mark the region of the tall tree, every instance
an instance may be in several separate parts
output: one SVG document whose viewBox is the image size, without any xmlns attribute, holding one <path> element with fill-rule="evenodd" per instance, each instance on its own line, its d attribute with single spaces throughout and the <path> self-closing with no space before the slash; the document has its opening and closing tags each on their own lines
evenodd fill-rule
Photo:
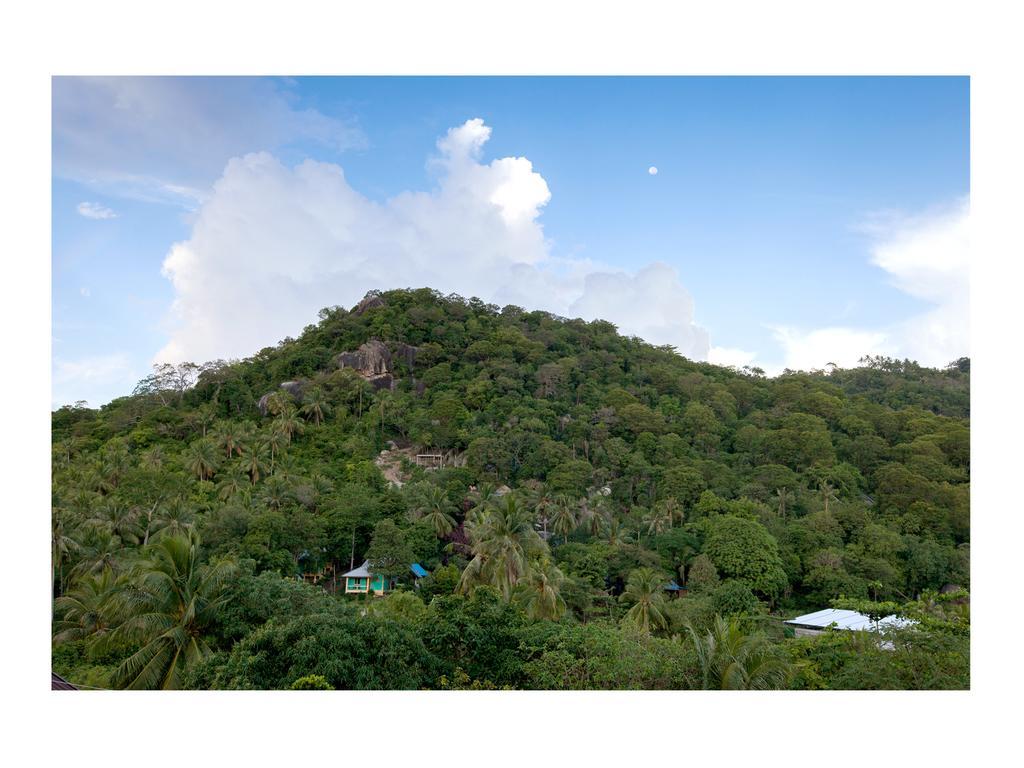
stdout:
<svg viewBox="0 0 1024 768">
<path fill-rule="evenodd" d="M 532 568 L 521 585 L 523 607 L 528 617 L 534 620 L 557 620 L 565 613 L 566 604 L 560 593 L 560 588 L 564 580 L 563 573 L 545 556 Z"/>
<path fill-rule="evenodd" d="M 649 634 L 653 630 L 666 628 L 668 624 L 665 608 L 664 588 L 667 580 L 663 575 L 651 568 L 643 567 L 631 572 L 627 581 L 625 590 L 620 597 L 621 602 L 631 605 L 625 616 L 626 620 L 637 626 L 642 631 Z"/>
<path fill-rule="evenodd" d="M 214 475 L 218 465 L 218 456 L 217 449 L 212 440 L 204 437 L 191 443 L 185 453 L 185 461 L 188 469 L 202 481 Z"/>
<path fill-rule="evenodd" d="M 304 397 L 304 403 L 300 411 L 308 419 L 313 421 L 314 425 L 319 426 L 331 412 L 331 408 L 321 387 L 315 387 Z"/>
<path fill-rule="evenodd" d="M 712 626 L 706 633 L 698 633 L 692 626 L 688 626 L 688 634 L 696 651 L 704 689 L 737 690 L 772 690 L 784 688 L 789 680 L 790 666 L 762 633 L 744 634 L 739 618 L 733 617 L 727 622 L 717 615 Z"/>
<path fill-rule="evenodd" d="M 134 574 L 134 583 L 123 592 L 121 602 L 124 619 L 117 633 L 142 645 L 119 666 L 113 676 L 114 685 L 119 688 L 170 689 L 179 688 L 187 671 L 213 651 L 207 641 L 219 610 L 227 600 L 226 585 L 234 570 L 229 563 L 201 564 L 199 536 L 192 531 L 185 535 L 163 537 L 149 547 L 148 558 L 139 565 Z"/>
<path fill-rule="evenodd" d="M 443 539 L 451 533 L 455 526 L 455 521 L 453 514 L 457 509 L 442 489 L 436 486 L 431 486 L 424 491 L 421 499 L 413 507 L 415 517 L 429 524 L 439 539 Z"/>
<path fill-rule="evenodd" d="M 554 497 L 550 522 L 554 532 L 562 535 L 564 544 L 567 540 L 568 534 L 575 530 L 578 524 L 576 511 L 579 505 L 578 501 L 564 494 L 560 494 Z"/>
<path fill-rule="evenodd" d="M 502 497 L 501 501 L 489 510 L 482 522 L 470 526 L 468 532 L 474 556 L 464 571 L 459 590 L 465 593 L 478 584 L 485 583 L 497 587 L 507 602 L 514 588 L 529 571 L 533 560 L 548 551 L 546 545 L 533 528 L 532 516 L 513 492 Z"/>
</svg>

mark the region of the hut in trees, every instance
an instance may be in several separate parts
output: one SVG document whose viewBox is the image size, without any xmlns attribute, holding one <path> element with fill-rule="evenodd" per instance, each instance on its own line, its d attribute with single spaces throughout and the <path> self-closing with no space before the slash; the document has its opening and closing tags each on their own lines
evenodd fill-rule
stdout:
<svg viewBox="0 0 1024 768">
<path fill-rule="evenodd" d="M 364 594 L 372 591 L 377 596 L 383 595 L 395 588 L 395 579 L 372 573 L 367 560 L 360 566 L 342 575 L 345 580 L 344 585 L 346 594 Z M 421 578 L 429 574 L 419 563 L 412 563 L 410 568 L 415 584 Z"/>
</svg>

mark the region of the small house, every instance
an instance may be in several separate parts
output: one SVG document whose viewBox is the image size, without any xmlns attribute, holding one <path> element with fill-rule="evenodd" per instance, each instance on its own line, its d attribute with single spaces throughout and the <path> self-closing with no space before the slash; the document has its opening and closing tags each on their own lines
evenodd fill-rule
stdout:
<svg viewBox="0 0 1024 768">
<path fill-rule="evenodd" d="M 673 598 L 687 595 L 687 586 L 678 584 L 675 580 L 672 580 L 664 586 L 664 590 L 668 593 L 668 596 Z"/>
<path fill-rule="evenodd" d="M 387 579 L 379 574 L 371 574 L 368 561 L 364 561 L 362 565 L 341 575 L 345 580 L 345 594 L 357 593 L 364 594 L 371 591 L 377 595 L 382 595 L 394 588 L 393 579 Z"/>
<path fill-rule="evenodd" d="M 382 595 L 395 589 L 395 582 L 394 578 L 388 579 L 381 575 L 372 573 L 369 568 L 368 559 L 360 566 L 342 575 L 345 580 L 344 585 L 346 594 L 364 594 L 372 591 L 375 595 Z M 414 563 L 409 567 L 414 577 L 414 583 L 429 573 L 418 563 Z"/>
<path fill-rule="evenodd" d="M 412 563 L 409 570 L 413 573 L 413 582 L 415 587 L 418 588 L 420 579 L 427 576 L 428 572 L 418 563 Z"/>
</svg>

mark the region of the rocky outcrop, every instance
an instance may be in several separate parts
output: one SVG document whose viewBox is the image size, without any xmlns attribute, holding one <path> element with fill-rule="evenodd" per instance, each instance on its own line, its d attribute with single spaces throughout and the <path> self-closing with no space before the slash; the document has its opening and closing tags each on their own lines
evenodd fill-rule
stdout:
<svg viewBox="0 0 1024 768">
<path fill-rule="evenodd" d="M 303 396 L 305 382 L 297 381 L 288 381 L 280 384 L 280 388 L 297 400 Z M 271 392 L 262 396 L 256 404 L 262 416 L 266 416 L 268 412 L 268 404 L 269 398 L 275 393 Z"/>
<path fill-rule="evenodd" d="M 343 352 L 336 357 L 337 367 L 352 369 L 374 386 L 375 390 L 384 389 L 393 389 L 394 381 L 392 370 L 392 356 L 386 345 L 377 339 L 373 339 L 361 346 L 354 352 Z"/>
<path fill-rule="evenodd" d="M 411 373 L 413 372 L 417 354 L 420 348 L 401 342 L 395 345 L 395 357 L 403 361 Z"/>
<path fill-rule="evenodd" d="M 350 368 L 368 378 L 391 373 L 392 356 L 386 345 L 377 339 L 372 339 L 358 348 L 355 352 L 343 352 L 336 357 L 336 361 L 339 368 Z"/>
<path fill-rule="evenodd" d="M 385 302 L 379 294 L 374 292 L 368 292 L 352 312 L 353 315 L 359 316 L 372 309 L 385 306 Z"/>
</svg>

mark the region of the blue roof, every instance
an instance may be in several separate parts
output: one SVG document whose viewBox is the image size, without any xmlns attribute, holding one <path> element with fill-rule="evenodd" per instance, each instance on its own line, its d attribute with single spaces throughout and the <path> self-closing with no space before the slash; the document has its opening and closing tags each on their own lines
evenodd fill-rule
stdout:
<svg viewBox="0 0 1024 768">
<path fill-rule="evenodd" d="M 428 572 L 418 563 L 413 563 L 410 568 L 414 575 L 418 578 L 427 576 Z"/>
<path fill-rule="evenodd" d="M 680 586 L 674 579 L 665 585 L 664 589 L 670 591 L 682 591 L 686 589 L 685 586 Z"/>
</svg>

